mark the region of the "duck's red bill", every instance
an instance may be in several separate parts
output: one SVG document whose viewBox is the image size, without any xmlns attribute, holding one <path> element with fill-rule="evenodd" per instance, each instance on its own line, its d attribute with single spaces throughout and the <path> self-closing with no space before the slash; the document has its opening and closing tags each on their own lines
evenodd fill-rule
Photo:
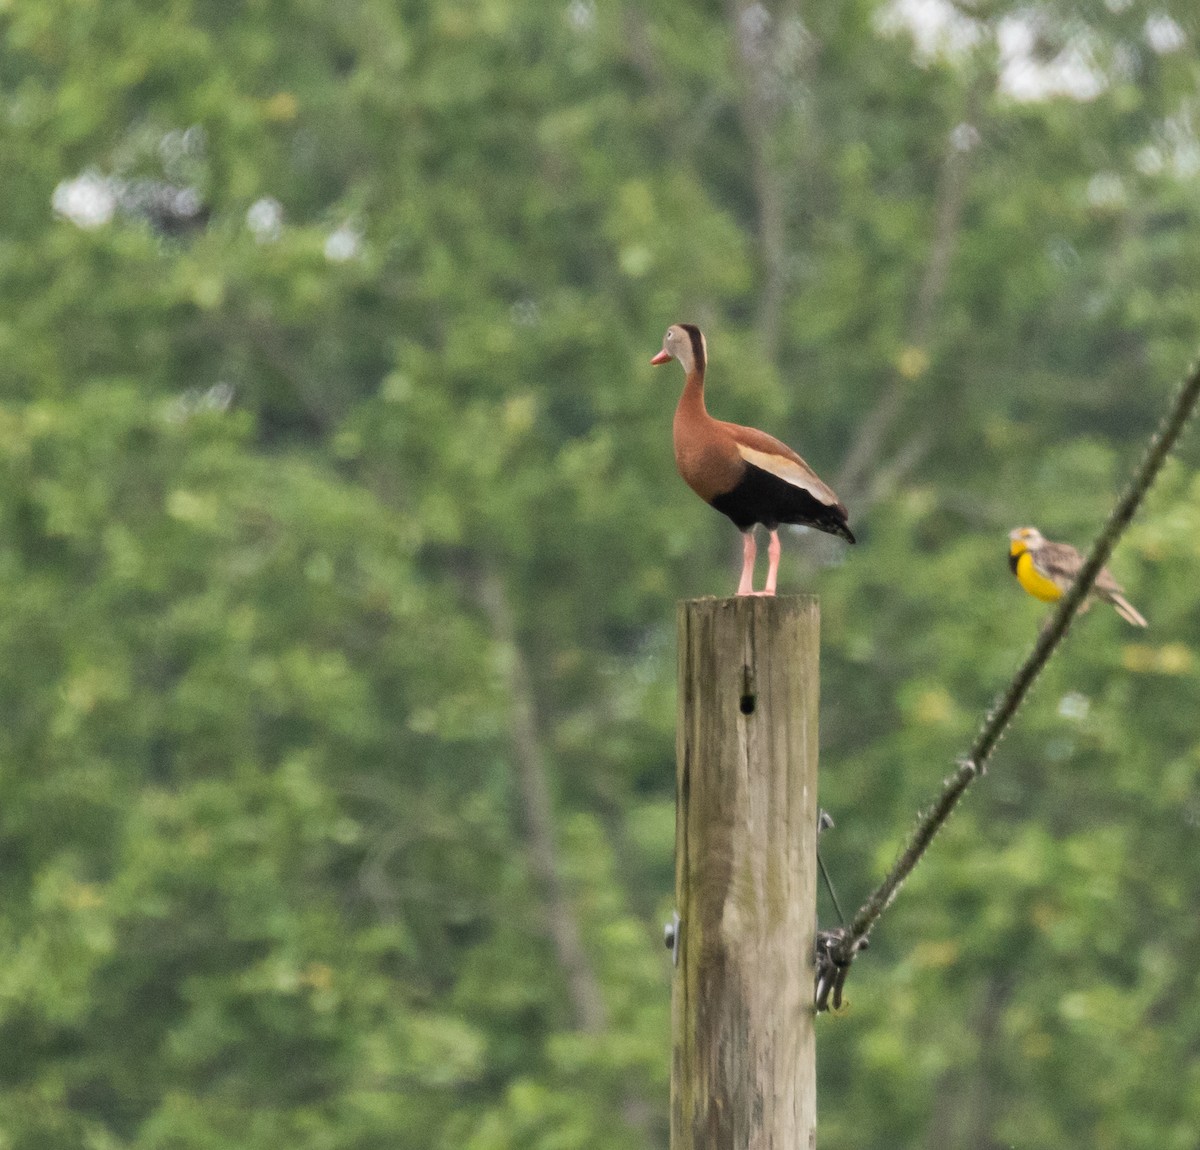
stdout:
<svg viewBox="0 0 1200 1150">
<path fill-rule="evenodd" d="M 664 349 L 654 356 L 650 361 L 651 365 L 659 365 L 669 361 L 671 358 L 670 354 Z"/>
</svg>

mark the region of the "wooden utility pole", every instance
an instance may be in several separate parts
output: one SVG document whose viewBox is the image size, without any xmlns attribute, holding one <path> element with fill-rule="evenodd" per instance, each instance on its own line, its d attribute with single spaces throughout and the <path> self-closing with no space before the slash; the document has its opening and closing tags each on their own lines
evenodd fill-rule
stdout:
<svg viewBox="0 0 1200 1150">
<path fill-rule="evenodd" d="M 692 600 L 679 605 L 676 862 L 677 962 L 673 996 L 673 1055 L 671 1093 L 671 1150 L 808 1150 L 815 1146 L 814 945 L 815 941 L 819 610 L 815 596 L 779 598 L 753 597 Z"/>
</svg>

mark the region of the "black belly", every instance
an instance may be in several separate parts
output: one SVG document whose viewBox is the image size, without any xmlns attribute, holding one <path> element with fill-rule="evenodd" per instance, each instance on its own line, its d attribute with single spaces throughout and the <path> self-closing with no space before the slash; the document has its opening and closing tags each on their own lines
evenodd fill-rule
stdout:
<svg viewBox="0 0 1200 1150">
<path fill-rule="evenodd" d="M 846 539 L 853 544 L 855 540 L 847 525 L 845 509 L 837 505 L 831 506 L 818 500 L 806 490 L 784 481 L 766 470 L 748 463 L 742 480 L 731 490 L 710 500 L 710 505 L 731 519 L 740 530 L 745 531 L 759 523 L 772 530 L 782 523 L 806 525 Z"/>
</svg>

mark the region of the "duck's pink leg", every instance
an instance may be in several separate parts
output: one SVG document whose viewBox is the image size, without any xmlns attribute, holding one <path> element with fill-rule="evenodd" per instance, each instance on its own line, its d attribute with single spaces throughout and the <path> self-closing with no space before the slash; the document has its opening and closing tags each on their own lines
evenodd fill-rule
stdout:
<svg viewBox="0 0 1200 1150">
<path fill-rule="evenodd" d="M 772 596 L 776 595 L 777 576 L 781 553 L 781 546 L 777 530 L 771 530 L 770 535 L 770 541 L 768 550 L 769 560 L 769 567 L 763 595 Z"/>
<path fill-rule="evenodd" d="M 743 567 L 739 584 L 736 594 L 740 596 L 753 594 L 752 585 L 754 568 L 756 556 L 756 545 L 753 528 L 744 533 L 743 552 Z"/>
</svg>

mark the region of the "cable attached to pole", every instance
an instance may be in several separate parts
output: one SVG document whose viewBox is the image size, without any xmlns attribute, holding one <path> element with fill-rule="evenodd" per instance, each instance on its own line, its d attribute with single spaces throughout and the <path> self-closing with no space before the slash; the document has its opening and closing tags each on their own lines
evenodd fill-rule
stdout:
<svg viewBox="0 0 1200 1150">
<path fill-rule="evenodd" d="M 837 972 L 835 1008 L 840 1002 L 842 985 L 853 958 L 866 944 L 868 936 L 972 782 L 986 771 L 986 764 L 1036 679 L 1061 642 L 1115 546 L 1154 483 L 1164 463 L 1191 416 L 1200 397 L 1200 357 L 1192 365 L 1164 421 L 1152 439 L 1144 457 L 1127 488 L 1110 513 L 1078 575 L 1037 640 L 1035 646 L 986 717 L 968 755 L 960 759 L 953 773 L 944 781 L 943 790 L 930 807 L 921 814 L 906 846 L 878 887 L 857 912 L 848 927 L 829 933 L 825 958 L 826 968 Z M 818 954 L 818 1010 L 826 1008 L 822 1001 L 821 958 Z M 827 975 L 824 1000 L 827 1005 L 831 986 Z"/>
</svg>

